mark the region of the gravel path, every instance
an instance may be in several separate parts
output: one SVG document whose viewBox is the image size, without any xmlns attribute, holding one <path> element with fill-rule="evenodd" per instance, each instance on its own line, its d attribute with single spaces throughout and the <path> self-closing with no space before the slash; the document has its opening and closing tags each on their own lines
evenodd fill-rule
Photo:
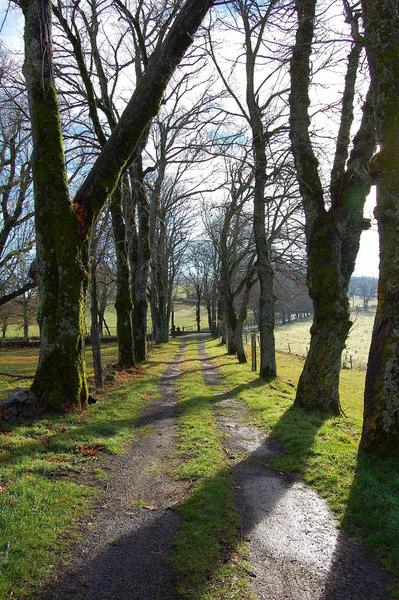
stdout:
<svg viewBox="0 0 399 600">
<path fill-rule="evenodd" d="M 257 428 L 245 424 L 247 411 L 243 403 L 228 395 L 215 393 L 216 413 L 219 427 L 226 435 L 225 445 L 237 483 L 236 502 L 242 521 L 242 536 L 249 541 L 249 558 L 255 576 L 251 580 L 251 589 L 257 598 L 268 600 L 384 600 L 388 598 L 385 590 L 389 582 L 387 577 L 365 554 L 360 546 L 338 528 L 337 523 L 326 504 L 310 487 L 290 476 L 263 467 L 261 461 L 266 457 L 281 453 L 281 448 Z M 222 377 L 206 353 L 204 341 L 199 341 L 205 381 L 211 386 L 223 383 Z"/>
<path fill-rule="evenodd" d="M 180 374 L 179 362 L 186 342 L 183 341 L 178 353 L 162 378 L 160 398 L 153 401 L 145 414 L 139 427 L 143 428 L 143 434 L 135 438 L 127 453 L 112 460 L 111 470 L 113 474 L 101 506 L 90 516 L 91 520 L 84 529 L 85 542 L 78 549 L 72 563 L 68 565 L 66 571 L 61 569 L 55 581 L 41 596 L 42 600 L 68 599 L 81 600 L 173 600 L 177 598 L 175 579 L 167 558 L 179 522 L 178 515 L 170 508 L 184 497 L 185 490 L 184 485 L 173 480 L 168 474 L 174 463 L 176 425 L 175 414 L 175 383 Z"/>
</svg>

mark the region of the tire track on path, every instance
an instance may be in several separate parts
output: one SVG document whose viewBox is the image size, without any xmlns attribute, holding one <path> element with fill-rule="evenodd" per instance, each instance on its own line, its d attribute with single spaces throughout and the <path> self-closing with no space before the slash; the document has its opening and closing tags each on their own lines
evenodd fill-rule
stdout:
<svg viewBox="0 0 399 600">
<path fill-rule="evenodd" d="M 44 600 L 66 599 L 85 600 L 177 600 L 176 579 L 168 560 L 168 556 L 179 524 L 179 517 L 171 508 L 185 497 L 186 484 L 171 479 L 169 474 L 176 464 L 175 450 L 176 446 L 176 382 L 181 374 L 179 363 L 186 344 L 185 339 L 163 376 L 160 385 L 160 397 L 153 400 L 137 426 L 137 435 L 126 453 L 121 456 L 111 458 L 109 466 L 112 476 L 107 486 L 107 491 L 101 498 L 101 505 L 90 515 L 83 531 L 84 543 L 78 548 L 72 561 L 56 573 L 56 580 L 48 586 L 40 598 Z"/>
<path fill-rule="evenodd" d="M 249 559 L 254 572 L 250 582 L 251 591 L 260 599 L 269 600 L 388 600 L 386 589 L 389 584 L 388 576 L 367 556 L 362 547 L 340 529 L 325 501 L 319 497 L 315 491 L 293 476 L 266 468 L 263 463 L 267 458 L 283 452 L 277 443 L 254 426 L 248 426 L 245 421 L 249 413 L 243 402 L 224 392 L 215 392 L 215 412 L 219 427 L 226 435 L 224 443 L 236 481 L 236 504 L 241 517 L 242 538 L 249 541 Z M 210 386 L 226 385 L 221 374 L 206 353 L 204 338 L 198 342 L 205 382 Z"/>
</svg>

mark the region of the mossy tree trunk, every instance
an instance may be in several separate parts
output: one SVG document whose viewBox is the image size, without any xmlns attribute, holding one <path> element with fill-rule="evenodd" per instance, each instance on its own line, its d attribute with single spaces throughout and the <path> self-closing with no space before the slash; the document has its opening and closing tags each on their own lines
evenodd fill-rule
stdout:
<svg viewBox="0 0 399 600">
<path fill-rule="evenodd" d="M 380 149 L 370 163 L 370 170 L 377 186 L 377 206 L 376 211 L 380 240 L 380 271 L 378 289 L 378 306 L 373 331 L 366 378 L 364 419 L 361 446 L 368 450 L 397 457 L 399 453 L 399 109 L 399 13 L 396 3 L 388 0 L 362 0 L 366 38 L 366 48 L 370 69 L 375 101 L 378 141 Z"/>
<path fill-rule="evenodd" d="M 150 209 L 144 185 L 144 180 L 141 151 L 136 156 L 131 168 L 132 178 L 132 188 L 137 208 L 138 219 L 137 246 L 135 261 L 134 279 L 133 283 L 134 291 L 133 323 L 134 329 L 135 355 L 138 363 L 144 362 L 147 358 L 147 346 L 146 342 L 148 327 L 148 302 L 147 293 L 149 277 L 149 268 L 151 253 L 149 234 L 150 222 Z"/>
<path fill-rule="evenodd" d="M 298 26 L 291 62 L 290 133 L 299 187 L 305 212 L 308 265 L 307 279 L 309 294 L 313 301 L 314 314 L 309 351 L 299 382 L 295 402 L 297 406 L 338 414 L 340 410 L 339 395 L 339 379 L 342 352 L 351 326 L 348 296 L 348 286 L 354 267 L 362 230 L 370 226 L 363 218 L 363 206 L 370 187 L 367 165 L 375 147 L 375 135 L 370 92 L 364 105 L 361 124 L 353 140 L 353 149 L 349 152 L 356 79 L 361 50 L 360 42 L 355 41 L 349 54 L 341 110 L 341 119 L 338 134 L 330 184 L 331 205 L 329 209 L 325 206 L 324 192 L 318 170 L 318 162 L 313 149 L 309 133 L 310 120 L 309 109 L 310 64 L 314 30 L 316 0 L 297 0 Z M 352 20 L 352 30 L 357 31 L 357 20 L 349 13 L 347 18 Z"/>
<path fill-rule="evenodd" d="M 132 304 L 131 289 L 130 268 L 127 245 L 125 220 L 123 215 L 122 190 L 123 182 L 120 182 L 113 193 L 110 204 L 113 233 L 117 258 L 116 263 L 117 268 L 116 279 L 116 298 L 115 305 L 117 320 L 118 356 L 117 366 L 121 369 L 127 369 L 133 367 L 135 363 L 134 343 L 132 317 Z"/>
<path fill-rule="evenodd" d="M 85 320 L 84 303 L 87 280 L 87 241 L 79 235 L 75 217 L 69 197 L 57 97 L 54 80 L 51 56 L 51 4 L 43 0 L 22 4 L 25 18 L 25 52 L 24 73 L 27 83 L 34 149 L 33 162 L 37 256 L 37 275 L 40 295 L 39 318 L 41 341 L 39 361 L 32 388 L 40 405 L 59 411 L 85 408 L 88 398 L 88 390 L 85 373 L 84 341 L 85 331 Z"/>
<path fill-rule="evenodd" d="M 33 144 L 33 172 L 37 247 L 38 281 L 40 296 L 39 316 L 41 336 L 39 361 L 32 388 L 41 407 L 60 411 L 85 408 L 88 398 L 84 353 L 85 317 L 85 298 L 89 265 L 88 254 L 92 227 L 107 199 L 111 196 L 143 133 L 151 120 L 157 113 L 167 84 L 190 44 L 206 13 L 213 4 L 213 0 L 188 0 L 180 10 L 164 40 L 156 49 L 123 114 L 71 204 L 69 196 L 57 96 L 53 73 L 51 19 L 52 8 L 50 0 L 20 0 L 25 19 L 25 54 L 24 73 L 27 85 Z"/>
</svg>

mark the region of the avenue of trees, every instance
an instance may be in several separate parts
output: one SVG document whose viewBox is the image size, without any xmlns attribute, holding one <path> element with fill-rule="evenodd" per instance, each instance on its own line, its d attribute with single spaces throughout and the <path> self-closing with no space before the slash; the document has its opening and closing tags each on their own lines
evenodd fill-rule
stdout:
<svg viewBox="0 0 399 600">
<path fill-rule="evenodd" d="M 186 288 L 196 307 L 196 327 L 201 329 L 201 307 L 205 307 L 207 328 L 226 343 L 227 352 L 246 363 L 243 330 L 250 309 L 258 321 L 260 340 L 260 378 L 266 382 L 277 376 L 274 332 L 277 312 L 288 321 L 292 313 L 313 314 L 310 346 L 297 389 L 295 406 L 340 415 L 339 384 L 342 355 L 351 326 L 350 303 L 355 295 L 362 297 L 365 311 L 372 300 L 377 309 L 367 370 L 362 448 L 392 455 L 399 449 L 399 177 L 399 10 L 391 0 L 344 0 L 330 4 L 324 0 L 28 0 L 15 0 L 9 7 L 10 15 L 24 15 L 24 63 L 0 46 L 0 305 L 3 332 L 8 323 L 6 307 L 20 305 L 25 337 L 36 312 L 40 330 L 40 356 L 31 391 L 41 408 L 58 411 L 86 409 L 89 398 L 84 352 L 86 335 L 90 334 L 97 388 L 102 386 L 101 337 L 109 332 L 105 308 L 115 302 L 118 355 L 116 369 L 128 369 L 146 360 L 149 320 L 156 343 L 167 342 L 172 328 L 176 290 Z M 364 216 L 365 201 L 373 185 L 377 195 L 376 219 L 380 238 L 380 273 L 377 291 L 373 278 L 352 278 L 362 232 L 372 225 Z M 85 327 L 90 306 L 90 328 Z"/>
</svg>

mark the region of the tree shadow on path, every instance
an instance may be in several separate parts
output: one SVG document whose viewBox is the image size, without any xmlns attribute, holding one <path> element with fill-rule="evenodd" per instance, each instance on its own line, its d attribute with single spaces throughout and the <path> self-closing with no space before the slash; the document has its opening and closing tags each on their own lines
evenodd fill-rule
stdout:
<svg viewBox="0 0 399 600">
<path fill-rule="evenodd" d="M 253 587 L 259 597 L 269 600 L 386 600 L 387 577 L 367 559 L 362 549 L 339 530 L 325 502 L 312 490 L 294 476 L 267 468 L 267 460 L 281 454 L 280 446 L 273 440 L 273 434 L 295 425 L 296 409 L 289 408 L 274 426 L 271 436 L 266 436 L 253 428 L 237 422 L 228 414 L 234 406 L 234 396 L 245 388 L 263 385 L 258 382 L 237 387 L 225 394 L 194 396 L 180 408 L 187 413 L 201 403 L 214 404 L 220 419 L 225 418 L 223 428 L 235 442 L 224 441 L 230 465 L 212 477 L 203 479 L 199 484 L 191 481 L 192 491 L 179 506 L 162 504 L 151 509 L 137 506 L 127 517 L 122 508 L 116 508 L 112 515 L 115 536 L 107 547 L 79 554 L 73 568 L 62 575 L 41 597 L 47 600 L 67 598 L 90 600 L 178 600 L 177 581 L 168 562 L 173 553 L 171 531 L 176 532 L 180 521 L 179 513 L 190 515 L 190 506 L 204 506 L 201 517 L 191 514 L 199 531 L 211 527 L 214 519 L 207 518 L 207 499 L 216 493 L 232 478 L 235 482 L 236 502 L 241 524 L 235 540 L 227 546 L 223 528 L 206 532 L 220 541 L 220 560 L 211 565 L 206 580 L 199 583 L 193 596 L 198 597 L 207 592 L 222 563 L 230 561 L 242 540 L 249 540 L 250 555 L 254 572 Z M 309 419 L 306 430 L 298 433 L 302 460 L 309 456 L 316 434 L 324 422 L 321 416 Z M 188 550 L 187 563 L 194 572 L 196 561 L 208 549 L 194 542 Z M 147 415 L 153 425 L 165 419 L 161 405 Z M 119 519 L 122 524 L 118 533 Z"/>
</svg>

